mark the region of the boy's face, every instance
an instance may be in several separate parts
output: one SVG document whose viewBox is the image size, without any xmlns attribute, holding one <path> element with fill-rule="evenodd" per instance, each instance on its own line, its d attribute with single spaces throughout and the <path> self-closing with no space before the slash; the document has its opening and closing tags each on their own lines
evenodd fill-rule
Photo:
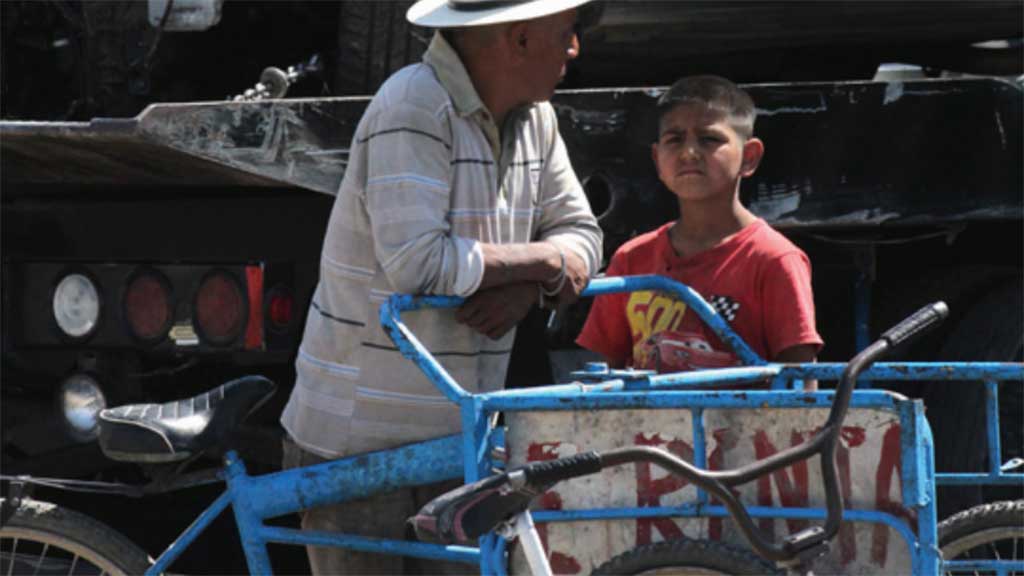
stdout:
<svg viewBox="0 0 1024 576">
<path fill-rule="evenodd" d="M 724 196 L 729 198 L 736 190 L 740 178 L 753 174 L 763 154 L 763 145 L 756 137 L 744 140 L 729 123 L 726 115 L 699 104 L 680 104 L 667 112 L 661 120 L 658 141 L 652 145 L 652 155 L 661 181 L 681 200 L 696 201 Z"/>
</svg>

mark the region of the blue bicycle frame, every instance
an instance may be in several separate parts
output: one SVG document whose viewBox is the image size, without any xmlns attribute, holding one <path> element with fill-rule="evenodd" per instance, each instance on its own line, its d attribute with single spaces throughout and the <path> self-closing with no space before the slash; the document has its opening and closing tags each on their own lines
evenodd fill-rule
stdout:
<svg viewBox="0 0 1024 576">
<path fill-rule="evenodd" d="M 319 506 L 335 504 L 405 487 L 461 478 L 469 483 L 491 473 L 493 448 L 504 445 L 504 432 L 489 425 L 495 412 L 547 410 L 597 410 L 633 408 L 686 409 L 693 413 L 694 465 L 708 468 L 703 413 L 707 409 L 778 408 L 829 408 L 834 393 L 789 390 L 802 379 L 837 380 L 846 364 L 839 363 L 785 365 L 763 361 L 694 290 L 657 275 L 594 279 L 583 294 L 587 296 L 639 290 L 656 290 L 671 293 L 686 303 L 748 366 L 695 372 L 656 375 L 618 371 L 591 371 L 595 384 L 576 383 L 479 394 L 465 392 L 401 322 L 400 312 L 430 307 L 456 307 L 463 302 L 460 298 L 394 295 L 381 307 L 380 320 L 404 356 L 415 362 L 446 397 L 461 408 L 462 434 L 314 465 L 250 477 L 235 452 L 228 453 L 222 475 L 228 487 L 158 559 L 146 574 L 162 574 L 216 517 L 227 508 L 232 507 L 251 574 L 268 574 L 272 571 L 266 544 L 316 545 L 478 564 L 483 574 L 506 574 L 504 540 L 492 534 L 481 538 L 478 548 L 376 539 L 337 533 L 298 530 L 266 525 L 265 520 Z M 845 510 L 844 519 L 857 522 L 877 522 L 893 527 L 907 542 L 912 553 L 912 569 L 914 574 L 936 574 L 941 562 L 936 541 L 935 480 L 947 483 L 982 483 L 1003 484 L 1024 482 L 1024 474 L 1004 472 L 999 465 L 997 381 L 1024 380 L 1024 363 L 879 363 L 861 374 L 864 380 L 982 380 L 989 391 L 988 416 L 990 460 L 995 463 L 987 474 L 934 474 L 932 437 L 921 402 L 878 390 L 856 390 L 851 406 L 884 410 L 898 414 L 901 426 L 902 492 L 903 506 L 917 510 L 917 530 L 891 514 L 867 510 Z M 686 506 L 549 511 L 534 512 L 536 521 L 547 522 L 663 516 L 728 516 L 724 507 L 711 505 L 707 493 L 699 490 L 697 501 Z M 824 519 L 825 509 L 750 507 L 753 517 Z M 1024 562 L 991 564 L 974 562 L 944 563 L 944 570 L 983 566 L 1000 570 L 1024 570 Z M 772 391 L 707 391 L 711 388 L 761 381 L 772 379 Z"/>
</svg>

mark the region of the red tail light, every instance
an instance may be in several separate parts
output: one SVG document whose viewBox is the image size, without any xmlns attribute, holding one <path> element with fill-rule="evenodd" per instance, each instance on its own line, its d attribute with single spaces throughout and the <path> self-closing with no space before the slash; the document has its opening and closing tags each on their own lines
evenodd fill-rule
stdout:
<svg viewBox="0 0 1024 576">
<path fill-rule="evenodd" d="M 276 329 L 281 330 L 285 330 L 290 326 L 293 316 L 293 298 L 290 292 L 283 288 L 278 287 L 273 290 L 270 297 L 268 307 L 268 316 L 272 326 Z"/>
<path fill-rule="evenodd" d="M 220 270 L 209 273 L 201 283 L 196 296 L 194 314 L 196 328 L 202 338 L 211 344 L 218 345 L 230 344 L 238 338 L 245 326 L 247 311 L 246 299 L 239 282 L 236 278 L 225 271 Z"/>
<path fill-rule="evenodd" d="M 152 342 L 162 339 L 167 333 L 173 323 L 173 313 L 169 283 L 165 277 L 153 270 L 146 270 L 137 274 L 129 281 L 124 294 L 123 305 L 123 313 L 130 332 L 136 339 L 146 342 Z"/>
</svg>

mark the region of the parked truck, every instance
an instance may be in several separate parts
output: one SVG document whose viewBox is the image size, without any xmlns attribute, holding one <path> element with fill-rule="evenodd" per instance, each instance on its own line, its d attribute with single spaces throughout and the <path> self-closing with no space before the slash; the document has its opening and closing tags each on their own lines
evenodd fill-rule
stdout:
<svg viewBox="0 0 1024 576">
<path fill-rule="evenodd" d="M 280 430 L 275 422 L 294 377 L 292 366 L 317 274 L 320 245 L 335 191 L 345 168 L 350 138 L 370 95 L 390 72 L 420 57 L 430 33 L 404 24 L 406 2 L 223 2 L 219 0 L 151 0 L 135 2 L 3 2 L 0 152 L 2 195 L 2 466 L 4 473 L 89 478 L 151 477 L 160 470 L 126 470 L 103 458 L 94 441 L 97 406 L 168 400 L 192 394 L 243 373 L 267 374 L 283 388 L 240 436 L 235 446 L 270 468 L 278 462 Z M 757 132 L 768 147 L 763 164 L 741 190 L 743 202 L 802 247 L 811 257 L 823 360 L 844 360 L 882 328 L 929 300 L 944 299 L 954 312 L 946 329 L 906 353 L 908 358 L 954 360 L 1020 360 L 1024 346 L 1024 247 L 1022 3 L 1014 2 L 609 2 L 582 38 L 583 51 L 553 102 L 574 165 L 605 233 L 605 262 L 620 244 L 675 217 L 675 201 L 656 178 L 650 156 L 656 98 L 678 75 L 715 72 L 746 85 L 758 106 Z M 519 331 L 509 376 L 510 386 L 551 382 L 582 357 L 573 343 L 590 303 L 582 302 L 554 317 L 533 313 Z M 921 386 L 900 391 L 925 398 L 936 437 L 939 470 L 981 466 L 981 387 Z M 1003 402 L 1005 460 L 1022 454 L 1020 390 L 1007 388 Z M 947 511 L 962 505 L 952 493 L 940 502 Z"/>
</svg>

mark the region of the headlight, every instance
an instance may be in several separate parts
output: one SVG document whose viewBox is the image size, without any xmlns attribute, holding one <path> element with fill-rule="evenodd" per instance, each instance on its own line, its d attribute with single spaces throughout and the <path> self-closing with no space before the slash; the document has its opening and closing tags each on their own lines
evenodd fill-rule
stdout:
<svg viewBox="0 0 1024 576">
<path fill-rule="evenodd" d="M 88 441 L 94 439 L 98 434 L 98 413 L 106 407 L 106 402 L 103 394 L 97 382 L 90 375 L 79 373 L 71 376 L 63 382 L 59 390 L 58 402 L 69 430 L 74 438 L 81 441 Z"/>
<path fill-rule="evenodd" d="M 99 319 L 100 303 L 98 292 L 96 286 L 86 275 L 74 273 L 63 277 L 55 289 L 53 299 L 53 307 L 54 317 L 59 328 L 67 335 L 74 338 L 81 338 L 90 334 L 96 327 Z"/>
</svg>

